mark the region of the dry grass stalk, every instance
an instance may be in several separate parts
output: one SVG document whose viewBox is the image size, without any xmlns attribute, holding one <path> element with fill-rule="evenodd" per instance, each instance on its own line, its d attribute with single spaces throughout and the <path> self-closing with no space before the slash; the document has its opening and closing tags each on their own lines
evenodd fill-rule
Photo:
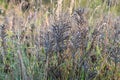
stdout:
<svg viewBox="0 0 120 80">
<path fill-rule="evenodd" d="M 21 53 L 20 46 L 20 42 L 18 42 L 18 50 L 17 51 L 20 64 L 21 73 L 20 76 L 21 74 L 21 79 L 23 80 L 27 80 L 28 77 L 27 76 L 25 66 L 23 62 L 23 59 Z"/>
<path fill-rule="evenodd" d="M 62 11 L 62 4 L 63 0 L 58 0 L 57 2 L 57 6 L 58 6 L 56 10 L 56 13 L 58 20 L 60 16 L 60 14 Z"/>
<path fill-rule="evenodd" d="M 75 0 L 71 0 L 69 11 L 70 15 L 71 14 L 74 7 Z"/>
</svg>

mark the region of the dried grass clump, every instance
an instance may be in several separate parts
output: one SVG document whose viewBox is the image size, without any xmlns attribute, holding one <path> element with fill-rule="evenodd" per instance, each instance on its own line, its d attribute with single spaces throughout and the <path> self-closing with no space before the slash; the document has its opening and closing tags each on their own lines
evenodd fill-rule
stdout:
<svg viewBox="0 0 120 80">
<path fill-rule="evenodd" d="M 68 76 L 68 80 L 69 78 L 76 79 L 82 79 L 82 75 L 84 74 L 84 79 L 88 79 L 92 80 L 94 78 L 98 78 L 99 74 L 97 69 L 96 68 L 104 64 L 104 62 L 102 64 L 101 59 L 104 61 L 107 61 L 107 65 L 105 62 L 105 65 L 108 67 L 110 64 L 111 63 L 107 60 L 110 59 L 114 59 L 113 61 L 119 60 L 119 57 L 117 57 L 118 55 L 117 56 L 113 58 L 118 52 L 119 54 L 119 48 L 117 43 L 119 39 L 118 37 L 119 35 L 119 27 L 118 18 L 114 18 L 114 20 L 111 19 L 113 18 L 110 18 L 114 16 L 105 16 L 97 22 L 96 21 L 93 27 L 89 26 L 87 19 L 86 14 L 87 13 L 85 8 L 81 8 L 74 11 L 71 17 L 68 15 L 69 16 L 69 20 L 67 19 L 68 17 L 64 16 L 65 14 L 61 16 L 59 20 L 53 21 L 53 22 L 49 29 L 47 29 L 48 31 L 43 32 L 43 34 L 44 38 L 42 43 L 46 53 L 46 58 L 48 58 L 49 56 L 48 63 L 49 64 L 52 62 L 52 58 L 55 54 L 52 53 L 56 53 L 57 57 L 57 64 L 53 65 L 49 65 L 49 68 L 50 67 L 48 72 L 50 77 L 51 70 L 52 71 L 53 71 L 53 67 L 56 71 L 58 71 L 60 76 L 59 78 L 66 78 L 60 73 L 64 73 L 64 70 L 60 68 L 57 68 L 57 66 L 64 64 L 66 61 L 70 59 L 71 61 L 71 65 L 68 66 L 70 67 L 65 70 L 69 72 Z M 111 45 L 115 45 L 114 46 L 113 48 L 116 50 L 114 51 L 111 49 Z M 104 58 L 106 54 L 106 59 Z M 102 71 L 102 67 L 100 70 Z M 55 73 L 57 74 L 57 72 L 53 72 Z M 55 78 L 55 77 L 56 76 L 52 77 Z M 110 32 L 113 31 L 115 32 Z M 104 66 L 103 69 L 105 68 Z"/>
</svg>

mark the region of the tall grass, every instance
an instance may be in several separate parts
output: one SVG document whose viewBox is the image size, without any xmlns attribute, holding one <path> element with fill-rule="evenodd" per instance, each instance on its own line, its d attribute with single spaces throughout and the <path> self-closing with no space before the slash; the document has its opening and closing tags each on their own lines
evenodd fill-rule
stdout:
<svg viewBox="0 0 120 80">
<path fill-rule="evenodd" d="M 119 10 L 120 4 L 119 0 L 114 0 L 113 2 L 110 0 L 70 0 L 72 1 L 64 0 L 23 0 L 25 1 L 19 0 L 0 0 L 1 7 L 0 12 L 0 80 L 119 80 L 120 78 L 120 53 L 120 14 Z"/>
</svg>

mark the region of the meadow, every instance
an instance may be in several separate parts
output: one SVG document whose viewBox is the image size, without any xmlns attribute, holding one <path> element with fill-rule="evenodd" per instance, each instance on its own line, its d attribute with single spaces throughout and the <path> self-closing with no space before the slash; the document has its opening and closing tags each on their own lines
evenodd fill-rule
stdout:
<svg viewBox="0 0 120 80">
<path fill-rule="evenodd" d="M 120 0 L 0 0 L 0 80 L 120 80 Z"/>
</svg>

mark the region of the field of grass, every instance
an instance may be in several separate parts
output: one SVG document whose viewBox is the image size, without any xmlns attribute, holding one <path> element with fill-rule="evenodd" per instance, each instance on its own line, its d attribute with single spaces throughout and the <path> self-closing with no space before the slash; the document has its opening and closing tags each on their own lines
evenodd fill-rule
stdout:
<svg viewBox="0 0 120 80">
<path fill-rule="evenodd" d="M 120 80 L 120 0 L 0 0 L 0 80 Z"/>
</svg>

